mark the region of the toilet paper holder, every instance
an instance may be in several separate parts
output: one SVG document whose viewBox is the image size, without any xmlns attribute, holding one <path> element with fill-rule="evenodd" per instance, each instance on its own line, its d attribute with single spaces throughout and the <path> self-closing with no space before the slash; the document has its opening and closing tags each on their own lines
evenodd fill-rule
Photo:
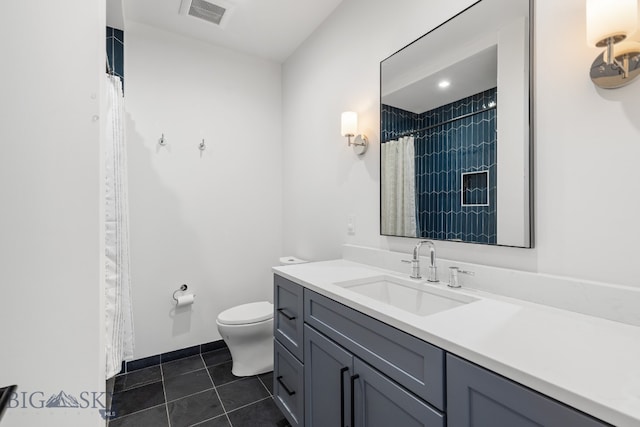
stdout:
<svg viewBox="0 0 640 427">
<path fill-rule="evenodd" d="M 188 288 L 189 287 L 185 284 L 182 284 L 179 289 L 175 290 L 173 294 L 173 298 L 176 302 L 176 304 L 179 302 L 177 297 L 176 296 L 177 293 L 186 291 Z"/>
</svg>

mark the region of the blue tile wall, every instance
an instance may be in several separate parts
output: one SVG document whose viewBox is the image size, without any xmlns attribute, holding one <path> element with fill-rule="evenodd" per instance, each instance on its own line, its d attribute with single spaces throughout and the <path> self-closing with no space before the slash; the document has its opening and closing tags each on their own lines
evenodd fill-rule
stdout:
<svg viewBox="0 0 640 427">
<path fill-rule="evenodd" d="M 119 76 L 124 83 L 124 35 L 123 31 L 110 27 L 106 27 L 106 49 L 108 62 L 115 75 Z"/>
<path fill-rule="evenodd" d="M 420 114 L 413 113 L 383 104 L 381 111 L 382 127 L 381 135 L 382 141 L 394 139 L 399 135 L 429 126 L 433 128 L 415 133 L 416 169 L 416 202 L 418 213 L 418 235 L 422 238 L 496 244 L 496 188 L 497 184 L 496 149 L 496 109 L 482 110 L 496 101 L 497 92 L 494 88 Z M 489 171 L 488 190 L 475 182 L 476 191 L 488 196 L 488 206 L 462 206 L 462 172 Z M 472 116 L 447 123 L 451 119 L 473 112 L 479 112 Z"/>
<path fill-rule="evenodd" d="M 381 120 L 382 126 L 381 137 L 383 142 L 396 139 L 400 135 L 420 129 L 422 126 L 421 115 L 383 104 L 381 110 Z"/>
</svg>

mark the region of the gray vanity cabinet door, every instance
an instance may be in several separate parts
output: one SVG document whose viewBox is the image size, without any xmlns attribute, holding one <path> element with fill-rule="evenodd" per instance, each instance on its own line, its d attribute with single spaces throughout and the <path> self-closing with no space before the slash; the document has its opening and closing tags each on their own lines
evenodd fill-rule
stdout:
<svg viewBox="0 0 640 427">
<path fill-rule="evenodd" d="M 394 382 L 356 357 L 354 363 L 354 371 L 356 378 L 354 382 L 355 398 L 355 427 L 445 427 L 444 415 Z"/>
<path fill-rule="evenodd" d="M 343 427 L 347 425 L 349 416 L 350 377 L 353 373 L 353 355 L 336 344 L 305 324 L 304 328 L 305 380 L 305 427 Z"/>
<path fill-rule="evenodd" d="M 603 427 L 608 425 L 516 383 L 480 367 L 450 354 L 447 354 L 446 362 L 447 368 L 447 407 L 448 427 L 574 427 Z"/>
</svg>

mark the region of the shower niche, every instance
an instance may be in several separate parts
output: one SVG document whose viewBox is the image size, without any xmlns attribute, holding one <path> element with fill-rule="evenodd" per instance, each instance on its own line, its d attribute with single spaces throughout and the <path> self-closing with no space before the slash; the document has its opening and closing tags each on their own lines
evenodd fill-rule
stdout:
<svg viewBox="0 0 640 427">
<path fill-rule="evenodd" d="M 489 207 L 489 171 L 483 171 L 462 173 L 461 204 L 462 207 L 485 206 Z"/>
</svg>

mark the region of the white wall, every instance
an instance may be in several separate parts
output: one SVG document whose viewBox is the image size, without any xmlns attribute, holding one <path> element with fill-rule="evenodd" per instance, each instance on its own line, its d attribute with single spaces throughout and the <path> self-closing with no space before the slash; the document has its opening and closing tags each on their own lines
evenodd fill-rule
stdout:
<svg viewBox="0 0 640 427">
<path fill-rule="evenodd" d="M 440 256 L 450 259 L 640 287 L 634 270 L 640 233 L 636 218 L 640 207 L 634 170 L 640 157 L 640 103 L 640 82 L 616 91 L 599 90 L 589 81 L 588 70 L 598 50 L 586 47 L 584 0 L 536 0 L 535 68 L 536 72 L 535 105 L 535 249 L 521 249 L 443 242 L 437 244 Z M 379 62 L 473 1 L 428 2 L 417 0 L 398 0 L 389 8 L 388 2 L 365 0 L 345 0 L 324 23 L 283 66 L 283 114 L 285 251 L 313 259 L 340 258 L 342 242 L 409 252 L 415 240 L 379 237 L 379 134 Z M 360 130 L 368 135 L 372 146 L 363 159 L 356 158 L 339 133 L 340 112 L 352 109 L 360 113 Z M 348 214 L 356 214 L 356 236 L 346 235 L 346 223 Z"/>
<path fill-rule="evenodd" d="M 272 300 L 272 266 L 277 264 L 282 248 L 281 70 L 279 65 L 131 22 L 125 26 L 125 94 L 129 165 L 133 301 L 136 342 L 135 359 L 220 339 L 214 320 L 221 311 L 237 304 L 260 300 Z M 175 310 L 171 293 L 184 283 L 196 294 L 195 305 Z M 201 154 L 197 146 L 204 137 L 208 148 Z M 159 147 L 157 142 L 163 132 L 167 142 L 167 147 Z"/>
<path fill-rule="evenodd" d="M 105 9 L 104 0 L 38 2 L 36 14 L 32 2 L 0 2 L 0 37 L 3 41 L 0 87 L 0 225 L 0 270 L 2 274 L 0 320 L 0 386 L 19 384 L 20 407 L 9 409 L 2 420 L 2 427 L 61 426 L 104 426 L 97 408 L 82 409 L 38 408 L 52 395 L 63 391 L 81 400 L 82 392 L 104 392 L 104 333 L 103 286 L 101 272 L 100 189 L 101 89 L 104 66 Z"/>
</svg>

